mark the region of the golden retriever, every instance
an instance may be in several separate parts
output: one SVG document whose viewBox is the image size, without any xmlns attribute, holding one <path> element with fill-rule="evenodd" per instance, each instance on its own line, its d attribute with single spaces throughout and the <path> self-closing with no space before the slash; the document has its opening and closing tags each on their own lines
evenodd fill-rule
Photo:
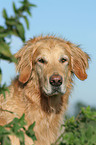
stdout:
<svg viewBox="0 0 96 145">
<path fill-rule="evenodd" d="M 47 36 L 43 37 L 41 36 L 36 38 L 35 38 L 28 41 L 23 48 L 18 51 L 15 55 L 18 61 L 17 67 L 17 71 L 19 71 L 19 75 L 12 83 L 9 87 L 10 94 L 6 93 L 6 101 L 1 95 L 0 100 L 0 108 L 7 110 L 12 111 L 20 117 L 24 112 L 28 126 L 35 121 L 36 123 L 34 130 L 36 135 L 37 141 L 34 143 L 37 145 L 49 145 L 55 141 L 58 135 L 59 131 L 60 124 L 61 124 L 63 119 L 63 115 L 66 109 L 69 95 L 70 95 L 70 91 L 72 87 L 73 79 L 73 73 L 81 80 L 85 80 L 87 78 L 86 69 L 88 68 L 88 64 L 89 56 L 78 47 L 70 42 L 63 39 L 52 36 Z M 0 124 L 3 125 L 10 122 L 16 115 L 4 111 L 0 111 Z M 12 145 L 19 145 L 18 139 L 14 137 L 11 137 Z M 25 136 L 25 145 L 32 145 L 32 140 Z"/>
</svg>

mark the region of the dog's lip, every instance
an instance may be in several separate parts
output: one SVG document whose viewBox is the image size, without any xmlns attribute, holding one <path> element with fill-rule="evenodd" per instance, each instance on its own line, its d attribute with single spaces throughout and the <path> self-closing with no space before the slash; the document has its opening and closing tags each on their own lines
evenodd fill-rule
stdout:
<svg viewBox="0 0 96 145">
<path fill-rule="evenodd" d="M 54 89 L 51 95 L 63 95 L 65 93 L 63 93 L 58 89 Z"/>
<path fill-rule="evenodd" d="M 60 87 L 56 86 L 53 86 L 52 88 L 52 92 L 60 93 L 61 91 L 61 87 L 59 86 Z"/>
<path fill-rule="evenodd" d="M 48 92 L 48 90 L 45 88 L 43 88 L 43 93 L 47 96 L 56 96 L 63 95 L 65 94 L 60 91 L 60 87 L 53 87 L 52 91 L 50 92 Z M 46 91 L 47 91 L 47 92 L 46 92 Z"/>
<path fill-rule="evenodd" d="M 52 88 L 53 90 L 58 92 L 60 89 L 61 88 L 57 86 L 53 86 Z"/>
</svg>

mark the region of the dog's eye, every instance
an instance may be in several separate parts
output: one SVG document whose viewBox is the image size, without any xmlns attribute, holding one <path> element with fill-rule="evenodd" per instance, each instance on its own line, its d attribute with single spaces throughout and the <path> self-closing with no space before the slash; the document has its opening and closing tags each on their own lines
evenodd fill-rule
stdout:
<svg viewBox="0 0 96 145">
<path fill-rule="evenodd" d="M 65 58 L 61 58 L 60 61 L 62 63 L 66 62 L 68 60 Z"/>
<path fill-rule="evenodd" d="M 38 61 L 40 63 L 45 64 L 46 62 L 47 61 L 41 58 L 39 58 Z"/>
</svg>

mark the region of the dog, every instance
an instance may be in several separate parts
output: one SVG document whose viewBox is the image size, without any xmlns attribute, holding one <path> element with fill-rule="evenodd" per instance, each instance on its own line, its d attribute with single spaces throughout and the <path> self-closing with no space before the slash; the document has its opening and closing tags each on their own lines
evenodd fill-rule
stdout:
<svg viewBox="0 0 96 145">
<path fill-rule="evenodd" d="M 68 102 L 68 98 L 70 94 L 73 84 L 73 78 L 74 74 L 81 80 L 85 80 L 87 77 L 86 69 L 88 68 L 88 61 L 90 58 L 88 54 L 82 51 L 79 47 L 72 43 L 61 38 L 58 38 L 54 36 L 40 36 L 32 39 L 27 42 L 15 55 L 18 62 L 16 65 L 16 68 L 19 73 L 18 77 L 14 80 L 9 87 L 9 93 L 6 92 L 6 99 L 3 98 L 3 96 L 0 96 L 0 108 L 14 112 L 14 114 L 10 114 L 10 113 L 5 111 L 1 111 L 0 116 L 0 124 L 3 125 L 10 122 L 13 118 L 18 116 L 21 117 L 23 113 L 25 113 L 25 117 L 28 126 L 32 124 L 35 120 L 36 124 L 34 130 L 36 135 L 37 141 L 35 141 L 35 145 L 49 145 L 52 143 L 54 143 L 57 138 L 59 131 L 60 125 L 62 124 L 63 118 L 64 113 L 67 107 Z M 25 135 L 25 145 L 32 145 L 33 141 Z M 19 140 L 15 137 L 10 137 L 13 145 L 19 145 Z"/>
</svg>

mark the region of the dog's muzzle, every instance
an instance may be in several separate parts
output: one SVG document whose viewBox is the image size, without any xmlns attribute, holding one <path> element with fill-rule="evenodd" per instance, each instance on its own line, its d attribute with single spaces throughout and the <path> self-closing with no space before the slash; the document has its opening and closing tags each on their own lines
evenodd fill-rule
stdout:
<svg viewBox="0 0 96 145">
<path fill-rule="evenodd" d="M 50 84 L 51 84 L 52 90 L 55 94 L 55 92 L 60 92 L 60 87 L 62 84 L 62 77 L 59 75 L 57 74 L 55 74 L 51 76 L 49 80 Z"/>
</svg>

